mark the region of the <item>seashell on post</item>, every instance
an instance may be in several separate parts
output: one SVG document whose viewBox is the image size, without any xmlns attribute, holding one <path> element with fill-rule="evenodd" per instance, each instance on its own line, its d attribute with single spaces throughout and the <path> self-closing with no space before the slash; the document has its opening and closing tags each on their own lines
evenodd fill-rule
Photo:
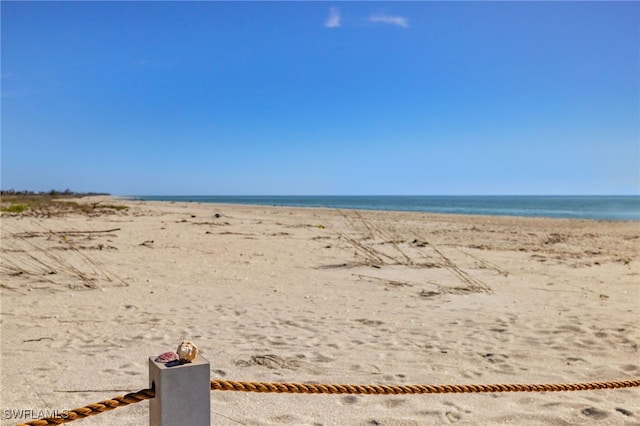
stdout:
<svg viewBox="0 0 640 426">
<path fill-rule="evenodd" d="M 155 361 L 161 363 L 169 363 L 179 361 L 179 359 L 178 355 L 174 352 L 165 352 L 155 358 Z"/>
<path fill-rule="evenodd" d="M 178 347 L 176 352 L 178 356 L 180 362 L 184 362 L 188 363 L 193 361 L 197 357 L 198 353 L 198 349 L 196 345 L 189 341 L 183 341 Z"/>
</svg>

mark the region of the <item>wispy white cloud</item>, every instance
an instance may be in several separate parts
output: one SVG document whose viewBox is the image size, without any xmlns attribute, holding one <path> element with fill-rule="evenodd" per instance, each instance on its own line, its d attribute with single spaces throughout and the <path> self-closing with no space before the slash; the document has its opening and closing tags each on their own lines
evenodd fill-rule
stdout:
<svg viewBox="0 0 640 426">
<path fill-rule="evenodd" d="M 329 12 L 329 16 L 325 22 L 325 27 L 331 28 L 340 27 L 341 16 L 340 13 L 339 9 L 335 7 L 331 7 Z"/>
<path fill-rule="evenodd" d="M 381 23 L 390 24 L 398 26 L 405 28 L 409 28 L 408 20 L 404 17 L 400 16 L 382 15 L 373 15 L 369 17 L 369 21 L 373 23 Z"/>
</svg>

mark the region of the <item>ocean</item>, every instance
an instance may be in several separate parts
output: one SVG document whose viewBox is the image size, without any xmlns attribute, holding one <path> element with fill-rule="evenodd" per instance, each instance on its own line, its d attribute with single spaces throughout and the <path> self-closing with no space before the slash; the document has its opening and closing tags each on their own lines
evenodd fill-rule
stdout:
<svg viewBox="0 0 640 426">
<path fill-rule="evenodd" d="M 318 207 L 344 209 L 405 211 L 453 214 L 564 218 L 619 221 L 623 220 L 640 221 L 640 196 L 134 196 L 133 198 L 141 200 L 260 205 L 307 207 Z"/>
</svg>

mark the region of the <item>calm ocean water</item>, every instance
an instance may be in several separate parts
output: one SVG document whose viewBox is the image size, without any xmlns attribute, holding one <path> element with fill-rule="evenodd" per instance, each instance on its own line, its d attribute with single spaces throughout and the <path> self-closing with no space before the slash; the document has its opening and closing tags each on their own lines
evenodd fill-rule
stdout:
<svg viewBox="0 0 640 426">
<path fill-rule="evenodd" d="M 305 207 L 320 207 L 344 209 L 410 211 L 453 214 L 490 215 L 590 219 L 599 220 L 629 220 L 640 221 L 640 196 L 135 196 L 134 198 L 143 200 L 238 204 Z"/>
</svg>

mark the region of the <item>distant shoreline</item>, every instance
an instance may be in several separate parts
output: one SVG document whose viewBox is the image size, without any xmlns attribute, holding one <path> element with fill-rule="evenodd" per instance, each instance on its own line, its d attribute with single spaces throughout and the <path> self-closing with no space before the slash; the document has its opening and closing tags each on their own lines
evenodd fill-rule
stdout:
<svg viewBox="0 0 640 426">
<path fill-rule="evenodd" d="M 162 196 L 118 196 L 117 198 L 146 201 L 189 202 L 262 206 L 305 207 L 376 211 L 394 211 L 482 216 L 532 217 L 549 218 L 624 221 L 640 221 L 640 196 L 628 195 L 584 196 L 580 195 L 570 196 L 505 196 L 501 195 L 483 196 L 178 196 L 164 195 Z"/>
</svg>

